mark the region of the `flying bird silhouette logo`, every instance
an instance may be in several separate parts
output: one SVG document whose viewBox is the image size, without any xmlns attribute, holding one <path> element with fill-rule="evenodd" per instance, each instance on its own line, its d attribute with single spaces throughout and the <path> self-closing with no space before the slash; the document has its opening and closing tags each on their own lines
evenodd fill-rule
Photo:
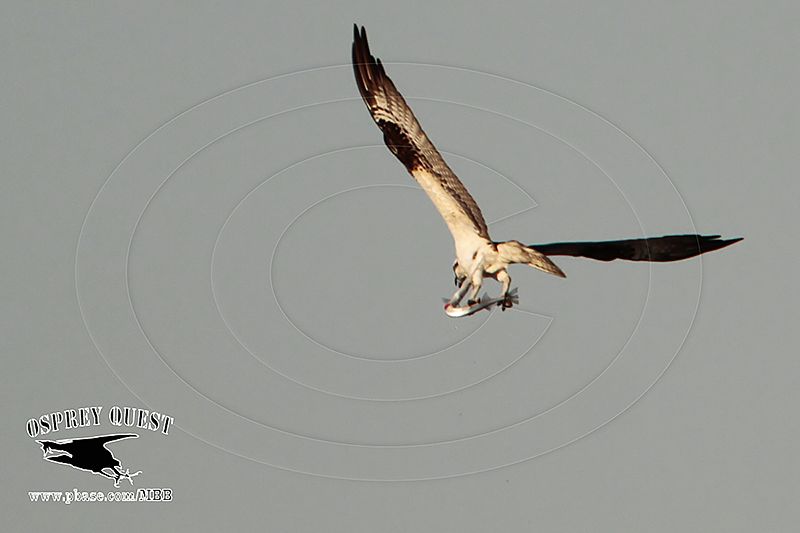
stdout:
<svg viewBox="0 0 800 533">
<path fill-rule="evenodd" d="M 133 486 L 133 477 L 141 473 L 141 470 L 131 474 L 129 469 L 121 470 L 121 463 L 105 445 L 111 442 L 129 438 L 138 438 L 137 434 L 116 434 L 82 438 L 55 440 L 36 440 L 41 446 L 45 460 L 70 466 L 77 469 L 91 472 L 113 480 L 115 487 L 119 486 L 120 479 L 128 479 Z"/>
</svg>

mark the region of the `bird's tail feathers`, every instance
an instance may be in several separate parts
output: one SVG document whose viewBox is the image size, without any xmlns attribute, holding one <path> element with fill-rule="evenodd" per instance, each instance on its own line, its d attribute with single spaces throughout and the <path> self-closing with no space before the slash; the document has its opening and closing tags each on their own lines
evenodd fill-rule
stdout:
<svg viewBox="0 0 800 533">
<path fill-rule="evenodd" d="M 510 263 L 526 264 L 543 271 L 563 278 L 566 277 L 565 273 L 545 255 L 533 248 L 525 245 L 517 241 L 506 241 L 504 242 L 495 243 L 502 259 Z"/>
<path fill-rule="evenodd" d="M 546 256 L 533 249 L 528 249 L 532 252 L 533 258 L 526 264 L 543 271 L 563 278 L 567 275 L 554 263 Z"/>
</svg>

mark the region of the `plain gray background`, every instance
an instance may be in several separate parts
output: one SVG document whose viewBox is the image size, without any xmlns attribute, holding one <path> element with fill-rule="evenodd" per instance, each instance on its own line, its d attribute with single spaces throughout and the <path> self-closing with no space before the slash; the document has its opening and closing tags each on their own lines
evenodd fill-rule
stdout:
<svg viewBox="0 0 800 533">
<path fill-rule="evenodd" d="M 521 3 L 490 7 L 480 4 L 349 2 L 344 6 L 254 2 L 231 5 L 188 3 L 2 5 L 3 253 L 2 493 L 4 529 L 360 531 L 792 531 L 798 519 L 797 392 L 796 226 L 798 119 L 797 8 L 788 3 Z M 386 61 L 391 76 L 484 209 L 495 238 L 531 241 L 616 238 L 689 231 L 746 237 L 744 242 L 698 261 L 653 266 L 558 260 L 570 277 L 562 281 L 518 266 L 512 273 L 523 310 L 453 321 L 442 316 L 439 298 L 451 291 L 451 241 L 436 213 L 386 149 L 360 100 L 347 67 L 318 70 L 248 86 L 274 76 L 349 63 L 352 22 L 367 25 L 373 52 Z M 28 490 L 113 490 L 108 480 L 42 461 L 39 448 L 23 431 L 28 417 L 86 405 L 147 407 L 176 416 L 173 432 L 112 445 L 125 466 L 144 471 L 135 486 L 172 487 L 176 500 L 169 504 L 32 504 Z M 180 113 L 222 94 L 229 94 L 171 122 L 109 176 L 142 140 Z"/>
</svg>

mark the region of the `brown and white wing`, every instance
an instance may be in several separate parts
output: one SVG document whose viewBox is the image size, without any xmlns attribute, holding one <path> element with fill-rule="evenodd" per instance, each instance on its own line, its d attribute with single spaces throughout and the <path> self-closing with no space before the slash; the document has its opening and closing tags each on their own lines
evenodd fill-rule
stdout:
<svg viewBox="0 0 800 533">
<path fill-rule="evenodd" d="M 354 26 L 354 41 L 352 47 L 352 59 L 356 82 L 361 95 L 376 123 L 383 133 L 384 141 L 391 152 L 399 159 L 428 195 L 444 219 L 456 240 L 470 234 L 489 240 L 487 225 L 477 204 L 463 184 L 449 167 L 422 129 L 409 106 L 386 74 L 381 61 L 371 55 L 365 29 Z"/>
</svg>

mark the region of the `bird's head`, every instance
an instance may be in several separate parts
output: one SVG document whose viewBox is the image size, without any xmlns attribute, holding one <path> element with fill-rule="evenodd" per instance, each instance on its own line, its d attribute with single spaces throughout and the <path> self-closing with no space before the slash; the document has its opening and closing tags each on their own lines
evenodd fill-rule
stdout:
<svg viewBox="0 0 800 533">
<path fill-rule="evenodd" d="M 55 457 L 65 456 L 72 457 L 72 455 L 66 451 L 58 447 L 58 443 L 51 441 L 37 441 L 40 445 L 42 449 L 44 459 L 49 459 Z"/>
<path fill-rule="evenodd" d="M 45 456 L 52 451 L 52 444 L 46 441 L 38 441 L 41 446 L 43 453 Z"/>
</svg>

